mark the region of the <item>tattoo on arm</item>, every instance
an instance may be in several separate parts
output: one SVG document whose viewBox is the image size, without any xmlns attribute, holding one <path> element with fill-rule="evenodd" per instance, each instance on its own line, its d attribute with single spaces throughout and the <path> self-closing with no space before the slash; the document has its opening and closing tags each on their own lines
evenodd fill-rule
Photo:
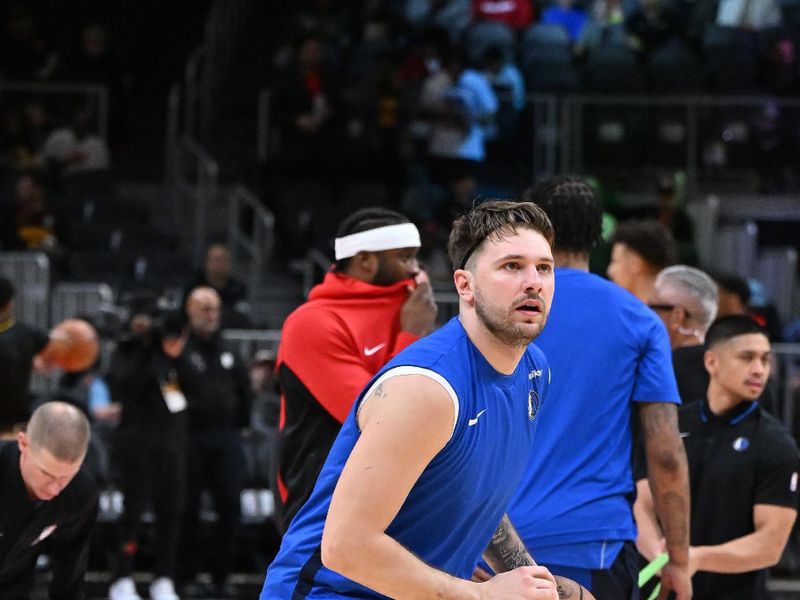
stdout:
<svg viewBox="0 0 800 600">
<path fill-rule="evenodd" d="M 640 417 L 645 440 L 654 436 L 670 433 L 678 434 L 677 411 L 676 405 L 669 403 L 648 403 L 640 408 Z"/>
<path fill-rule="evenodd" d="M 559 600 L 572 599 L 581 600 L 583 597 L 583 588 L 575 582 L 558 576 L 556 576 L 557 590 Z"/>
<path fill-rule="evenodd" d="M 372 394 L 375 398 L 380 399 L 385 398 L 387 394 L 383 387 L 383 384 L 381 383 L 373 390 Z"/>
<path fill-rule="evenodd" d="M 485 557 L 488 563 L 498 572 L 511 570 L 521 566 L 530 566 L 536 564 L 533 560 L 513 526 L 506 515 L 504 515 L 493 536 L 485 552 Z"/>
<path fill-rule="evenodd" d="M 640 413 L 648 464 L 648 477 L 655 507 L 671 556 L 678 549 L 682 555 L 689 544 L 689 501 L 688 466 L 685 452 L 678 429 L 677 406 L 667 403 L 652 403 L 642 406 Z"/>
</svg>

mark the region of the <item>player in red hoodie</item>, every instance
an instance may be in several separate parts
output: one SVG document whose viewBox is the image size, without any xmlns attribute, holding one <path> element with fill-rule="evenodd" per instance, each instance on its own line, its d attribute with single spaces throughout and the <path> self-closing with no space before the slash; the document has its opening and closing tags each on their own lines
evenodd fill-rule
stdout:
<svg viewBox="0 0 800 600">
<path fill-rule="evenodd" d="M 325 459 L 357 395 L 378 370 L 398 352 L 433 329 L 436 315 L 436 308 L 430 284 L 424 281 L 416 257 L 420 244 L 419 231 L 400 213 L 378 208 L 367 208 L 352 214 L 340 225 L 335 242 L 336 264 L 321 283 L 311 290 L 308 301 L 292 312 L 284 323 L 277 361 L 281 398 L 281 409 L 278 439 L 277 505 L 280 528 L 284 531 L 297 511 L 309 497 Z"/>
</svg>

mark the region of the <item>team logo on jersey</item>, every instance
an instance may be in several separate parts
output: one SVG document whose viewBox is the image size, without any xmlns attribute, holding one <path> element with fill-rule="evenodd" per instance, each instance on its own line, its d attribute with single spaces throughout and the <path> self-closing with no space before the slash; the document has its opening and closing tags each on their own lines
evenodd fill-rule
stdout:
<svg viewBox="0 0 800 600">
<path fill-rule="evenodd" d="M 31 547 L 39 543 L 48 537 L 56 530 L 57 526 L 56 524 L 51 524 L 43 529 L 37 538 L 32 542 Z"/>
<path fill-rule="evenodd" d="M 538 413 L 540 401 L 538 393 L 535 390 L 531 389 L 528 395 L 528 417 L 532 422 Z"/>
<path fill-rule="evenodd" d="M 220 356 L 220 363 L 223 368 L 227 370 L 232 368 L 234 363 L 234 358 L 231 352 L 223 352 Z"/>
<path fill-rule="evenodd" d="M 733 441 L 732 446 L 734 450 L 741 452 L 747 449 L 750 444 L 749 440 L 745 437 L 740 437 Z"/>
</svg>

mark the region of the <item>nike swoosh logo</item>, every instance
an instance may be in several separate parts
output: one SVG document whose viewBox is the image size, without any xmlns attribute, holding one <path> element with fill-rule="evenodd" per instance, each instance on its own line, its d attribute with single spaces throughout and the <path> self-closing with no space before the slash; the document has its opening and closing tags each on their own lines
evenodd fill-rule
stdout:
<svg viewBox="0 0 800 600">
<path fill-rule="evenodd" d="M 372 356 L 387 344 L 383 343 L 382 343 L 378 345 L 370 348 L 365 346 L 364 349 L 364 355 L 367 356 Z"/>
<path fill-rule="evenodd" d="M 473 426 L 477 423 L 480 416 L 486 412 L 486 408 L 485 410 L 480 411 L 476 416 L 468 421 L 468 426 Z"/>
<path fill-rule="evenodd" d="M 680 435 L 681 438 L 686 438 L 690 436 L 691 435 L 690 432 L 681 432 Z"/>
</svg>

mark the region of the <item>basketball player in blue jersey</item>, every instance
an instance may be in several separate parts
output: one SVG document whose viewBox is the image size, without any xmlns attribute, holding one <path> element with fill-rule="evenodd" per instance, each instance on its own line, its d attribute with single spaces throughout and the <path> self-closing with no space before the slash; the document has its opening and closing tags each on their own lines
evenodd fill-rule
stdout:
<svg viewBox="0 0 800 600">
<path fill-rule="evenodd" d="M 504 512 L 532 454 L 539 407 L 545 402 L 550 373 L 544 355 L 530 343 L 543 329 L 554 294 L 552 227 L 544 212 L 534 204 L 492 200 L 477 206 L 454 223 L 448 246 L 460 306 L 459 315 L 441 329 L 406 348 L 377 373 L 357 399 L 329 455 L 310 498 L 291 522 L 275 561 L 269 566 L 261 600 L 356 598 L 522 600 L 590 599 L 594 596 L 570 580 L 553 577 L 546 569 L 536 566 Z M 470 581 L 473 565 L 481 555 L 500 574 L 485 583 Z"/>
</svg>

